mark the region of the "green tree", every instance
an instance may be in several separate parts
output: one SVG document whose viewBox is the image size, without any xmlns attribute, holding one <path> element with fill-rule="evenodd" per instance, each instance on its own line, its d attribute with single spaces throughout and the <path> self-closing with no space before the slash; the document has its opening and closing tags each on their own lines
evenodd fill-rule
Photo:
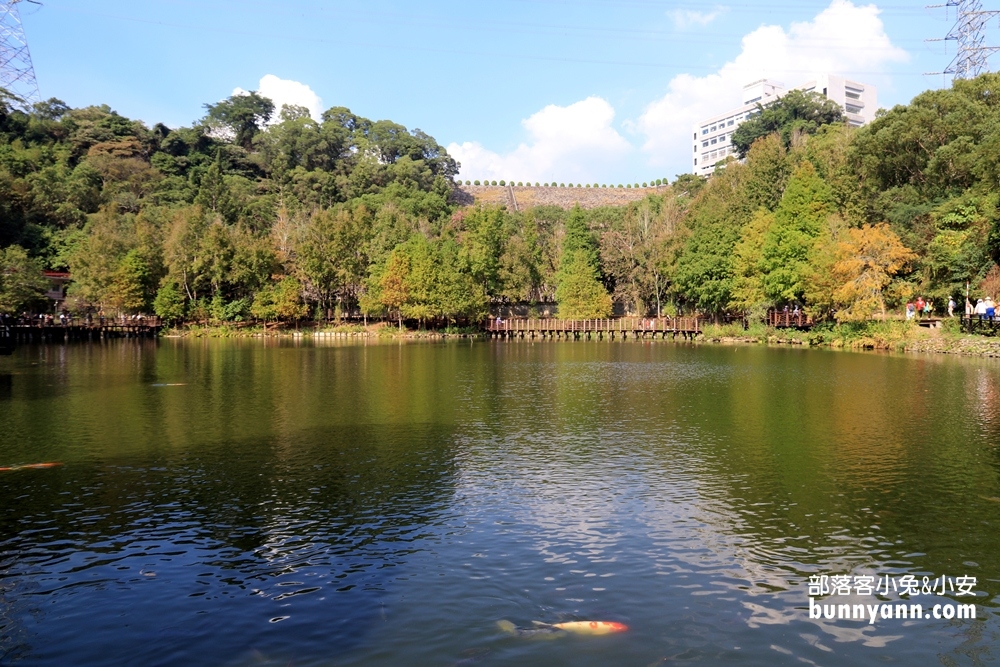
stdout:
<svg viewBox="0 0 1000 667">
<path fill-rule="evenodd" d="M 810 268 L 809 261 L 813 247 L 827 219 L 834 211 L 830 189 L 818 176 L 811 163 L 805 162 L 793 174 L 781 201 L 774 214 L 774 222 L 765 234 L 761 251 L 764 295 L 773 304 L 803 302 Z"/>
<path fill-rule="evenodd" d="M 21 247 L 14 245 L 0 250 L 0 313 L 17 314 L 28 308 L 44 296 L 48 285 L 47 281 L 38 262 L 29 257 L 26 251 Z"/>
<path fill-rule="evenodd" d="M 785 147 L 791 147 L 794 136 L 813 134 L 823 125 L 842 122 L 843 113 L 839 105 L 818 93 L 793 90 L 766 106 L 758 105 L 754 116 L 740 125 L 733 134 L 731 141 L 741 159 L 747 156 L 751 147 L 757 140 L 772 134 L 779 135 Z"/>
<path fill-rule="evenodd" d="M 502 261 L 509 234 L 506 210 L 496 206 L 491 207 L 476 207 L 463 217 L 462 222 L 467 232 L 461 236 L 462 258 L 473 278 L 481 287 L 483 294 L 491 298 L 499 296 L 503 292 L 502 273 Z"/>
<path fill-rule="evenodd" d="M 735 278 L 731 304 L 734 308 L 757 315 L 761 314 L 774 303 L 769 300 L 765 287 L 764 281 L 766 270 L 763 251 L 767 237 L 775 223 L 775 215 L 762 209 L 754 217 L 742 230 L 739 242 L 735 246 L 733 256 L 733 269 Z"/>
<path fill-rule="evenodd" d="M 353 302 L 360 288 L 367 262 L 364 252 L 365 244 L 365 232 L 360 219 L 347 209 L 341 208 L 335 210 L 319 211 L 312 215 L 305 229 L 302 241 L 297 245 L 296 264 L 309 292 L 324 312 L 331 312 L 336 302 Z"/>
<path fill-rule="evenodd" d="M 567 319 L 593 319 L 610 317 L 612 310 L 612 299 L 599 280 L 598 274 L 585 251 L 577 250 L 565 255 L 557 278 L 558 282 L 556 293 L 560 317 Z"/>
<path fill-rule="evenodd" d="M 153 303 L 153 309 L 156 315 L 165 321 L 175 324 L 183 320 L 186 310 L 186 298 L 181 288 L 172 280 L 168 280 L 159 288 Z"/>
<path fill-rule="evenodd" d="M 139 249 L 132 249 L 119 262 L 112 278 L 106 301 L 112 308 L 125 313 L 135 313 L 146 310 L 150 304 L 150 285 L 153 275 L 148 262 Z"/>
<path fill-rule="evenodd" d="M 210 128 L 231 137 L 233 141 L 247 151 L 252 149 L 254 137 L 261 132 L 274 113 L 274 105 L 271 100 L 260 95 L 255 90 L 245 94 L 236 94 L 217 104 L 205 104 L 207 114 L 203 122 Z"/>
</svg>

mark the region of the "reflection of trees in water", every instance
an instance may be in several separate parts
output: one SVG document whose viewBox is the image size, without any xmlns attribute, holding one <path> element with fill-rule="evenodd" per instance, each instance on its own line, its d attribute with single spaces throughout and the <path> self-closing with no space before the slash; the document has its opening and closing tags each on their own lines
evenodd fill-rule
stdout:
<svg viewBox="0 0 1000 667">
<path fill-rule="evenodd" d="M 75 595 L 86 595 L 89 586 L 118 586 L 138 594 L 141 586 L 157 585 L 157 576 L 171 578 L 173 590 L 155 588 L 161 606 L 176 596 L 179 608 L 192 585 L 209 599 L 256 596 L 274 599 L 273 617 L 289 611 L 278 608 L 299 595 L 325 596 L 322 617 L 313 618 L 343 651 L 363 638 L 366 627 L 377 620 L 378 600 L 403 571 L 421 539 L 432 532 L 451 495 L 450 431 L 430 424 L 405 427 L 357 426 L 300 433 L 294 444 L 267 439 L 227 443 L 178 455 L 171 452 L 135 461 L 135 466 L 71 465 L 47 476 L 23 476 L 26 485 L 0 484 L 0 507 L 19 507 L 18 515 L 0 514 L 0 533 L 3 551 L 22 551 L 0 583 L 19 586 L 44 574 L 59 574 L 63 581 L 55 585 L 49 575 L 43 585 L 56 589 L 80 583 Z M 106 583 L 94 585 L 94 567 Z M 248 614 L 260 613 L 260 605 L 243 610 Z M 246 638 L 232 638 L 239 646 Z"/>
</svg>

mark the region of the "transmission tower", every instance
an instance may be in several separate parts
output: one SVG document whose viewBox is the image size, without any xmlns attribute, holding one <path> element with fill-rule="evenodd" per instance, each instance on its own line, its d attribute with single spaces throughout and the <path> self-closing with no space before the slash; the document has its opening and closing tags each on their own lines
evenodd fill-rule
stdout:
<svg viewBox="0 0 1000 667">
<path fill-rule="evenodd" d="M 0 86 L 17 97 L 25 108 L 41 100 L 28 45 L 19 13 L 18 6 L 23 0 L 0 0 Z"/>
<path fill-rule="evenodd" d="M 950 7 L 958 7 L 956 24 L 943 40 L 927 40 L 931 41 L 956 41 L 958 45 L 957 54 L 948 68 L 940 74 L 951 74 L 954 80 L 973 78 L 988 70 L 988 57 L 996 51 L 1000 51 L 1000 47 L 986 46 L 985 41 L 984 29 L 990 18 L 1000 15 L 1000 11 L 983 11 L 982 0 L 949 0 L 946 4 L 930 6 L 931 8 Z"/>
</svg>

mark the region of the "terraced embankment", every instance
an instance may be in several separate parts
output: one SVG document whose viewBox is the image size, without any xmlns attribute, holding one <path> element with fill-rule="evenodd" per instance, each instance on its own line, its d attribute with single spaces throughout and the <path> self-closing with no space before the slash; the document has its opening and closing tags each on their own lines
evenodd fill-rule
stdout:
<svg viewBox="0 0 1000 667">
<path fill-rule="evenodd" d="M 515 211 L 538 206 L 556 206 L 568 210 L 578 204 L 586 210 L 605 206 L 622 206 L 632 202 L 641 200 L 650 194 L 665 190 L 667 186 L 640 188 L 591 188 L 504 186 L 470 186 L 460 185 L 455 193 L 457 202 L 464 205 L 481 204 L 497 204 L 504 205 L 510 210 Z"/>
</svg>

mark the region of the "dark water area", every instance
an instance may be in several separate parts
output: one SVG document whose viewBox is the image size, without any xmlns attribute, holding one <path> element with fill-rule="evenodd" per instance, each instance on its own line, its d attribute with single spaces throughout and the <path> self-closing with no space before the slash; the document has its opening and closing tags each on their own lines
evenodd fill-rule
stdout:
<svg viewBox="0 0 1000 667">
<path fill-rule="evenodd" d="M 1000 364 L 996 361 L 782 349 L 609 342 L 358 344 L 168 340 L 24 348 L 0 362 L 0 467 L 58 461 L 61 468 L 0 471 L 0 665 L 670 665 L 1000 664 Z M 809 579 L 821 575 L 938 578 L 976 577 L 975 596 L 921 594 L 906 603 L 976 605 L 976 620 L 923 618 L 862 620 L 809 618 Z M 511 636 L 497 628 L 502 619 L 528 629 L 533 621 L 614 620 L 630 630 L 610 636 Z M 819 602 L 881 605 L 900 596 L 827 597 Z"/>
</svg>

